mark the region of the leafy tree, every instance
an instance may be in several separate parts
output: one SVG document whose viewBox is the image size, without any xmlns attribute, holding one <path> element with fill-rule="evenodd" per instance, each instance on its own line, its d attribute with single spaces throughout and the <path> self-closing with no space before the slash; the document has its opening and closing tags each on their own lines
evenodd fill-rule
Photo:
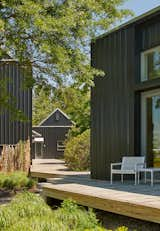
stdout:
<svg viewBox="0 0 160 231">
<path fill-rule="evenodd" d="M 130 14 L 130 11 L 122 9 L 120 6 L 123 4 L 124 0 L 57 0 L 0 0 L 0 55 L 7 53 L 12 57 L 18 59 L 18 60 L 22 66 L 32 65 L 33 69 L 33 76 L 37 83 L 41 82 L 45 79 L 51 84 L 55 83 L 60 84 L 68 82 L 72 82 L 80 84 L 85 83 L 88 85 L 92 84 L 93 75 L 102 75 L 102 72 L 91 67 L 89 61 L 88 49 L 85 46 L 89 44 L 90 38 L 94 38 L 98 31 L 105 31 L 117 21 Z M 33 84 L 32 77 L 26 79 L 29 86 Z"/>
<path fill-rule="evenodd" d="M 78 130 L 76 129 L 76 133 L 80 133 L 84 131 L 89 128 L 90 122 L 90 92 L 88 88 L 84 89 L 77 88 L 74 86 L 69 86 L 67 87 L 60 87 L 56 89 L 49 89 L 51 88 L 46 89 L 37 87 L 34 92 L 33 103 L 33 123 L 34 125 L 38 125 L 42 120 L 56 108 L 60 108 L 63 111 L 76 123 L 76 127 L 78 128 Z"/>
<path fill-rule="evenodd" d="M 55 106 L 60 108 L 68 114 L 72 120 L 76 123 L 76 127 L 78 128 L 78 133 L 81 133 L 90 127 L 90 90 L 88 89 L 84 89 L 76 88 L 73 86 L 71 86 L 69 87 L 57 89 L 55 94 L 53 98 L 54 100 L 54 104 Z"/>
<path fill-rule="evenodd" d="M 33 116 L 32 114 L 33 120 L 32 119 L 33 125 L 37 125 L 45 118 L 54 110 L 54 106 L 52 102 L 52 100 L 49 94 L 42 89 L 37 95 L 34 95 L 33 100 Z"/>
</svg>

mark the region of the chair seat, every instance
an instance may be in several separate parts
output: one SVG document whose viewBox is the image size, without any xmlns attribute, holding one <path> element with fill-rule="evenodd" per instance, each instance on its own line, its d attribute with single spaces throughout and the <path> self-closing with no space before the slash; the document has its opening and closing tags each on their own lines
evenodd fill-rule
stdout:
<svg viewBox="0 0 160 231">
<path fill-rule="evenodd" d="M 135 170 L 126 170 L 116 169 L 112 169 L 112 173 L 119 174 L 135 174 Z"/>
</svg>

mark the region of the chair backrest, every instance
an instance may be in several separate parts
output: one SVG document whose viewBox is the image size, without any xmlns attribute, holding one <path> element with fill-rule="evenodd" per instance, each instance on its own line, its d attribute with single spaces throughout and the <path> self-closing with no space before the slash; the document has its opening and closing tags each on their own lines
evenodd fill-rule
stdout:
<svg viewBox="0 0 160 231">
<path fill-rule="evenodd" d="M 122 159 L 122 164 L 121 169 L 124 170 L 135 170 L 136 163 L 137 164 L 144 164 L 145 162 L 145 157 L 143 156 L 124 156 Z M 137 168 L 142 168 L 142 166 L 140 166 Z"/>
</svg>

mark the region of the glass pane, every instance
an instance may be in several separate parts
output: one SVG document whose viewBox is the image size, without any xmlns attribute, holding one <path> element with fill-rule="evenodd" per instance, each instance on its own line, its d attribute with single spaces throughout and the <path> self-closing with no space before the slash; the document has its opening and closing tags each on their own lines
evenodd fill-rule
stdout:
<svg viewBox="0 0 160 231">
<path fill-rule="evenodd" d="M 147 69 L 147 73 L 148 79 L 152 79 L 159 78 L 160 76 L 160 51 L 156 50 L 158 51 L 149 52 L 151 53 L 146 54 L 146 59 Z"/>
<path fill-rule="evenodd" d="M 152 97 L 152 116 L 153 132 L 153 166 L 156 167 L 160 167 L 160 96 L 156 96 Z"/>
</svg>

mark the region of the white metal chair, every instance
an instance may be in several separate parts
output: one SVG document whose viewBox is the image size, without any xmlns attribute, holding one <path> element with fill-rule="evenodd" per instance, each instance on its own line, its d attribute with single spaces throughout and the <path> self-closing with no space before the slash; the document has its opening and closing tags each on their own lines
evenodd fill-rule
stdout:
<svg viewBox="0 0 160 231">
<path fill-rule="evenodd" d="M 113 179 L 113 174 L 117 174 L 121 175 L 121 181 L 123 184 L 123 175 L 128 174 L 136 175 L 135 176 L 135 186 L 137 183 L 137 176 L 138 170 L 145 167 L 145 157 L 141 156 L 124 156 L 121 163 L 111 163 L 111 171 L 110 182 L 112 185 Z M 119 167 L 120 168 L 115 168 L 115 167 Z"/>
</svg>

